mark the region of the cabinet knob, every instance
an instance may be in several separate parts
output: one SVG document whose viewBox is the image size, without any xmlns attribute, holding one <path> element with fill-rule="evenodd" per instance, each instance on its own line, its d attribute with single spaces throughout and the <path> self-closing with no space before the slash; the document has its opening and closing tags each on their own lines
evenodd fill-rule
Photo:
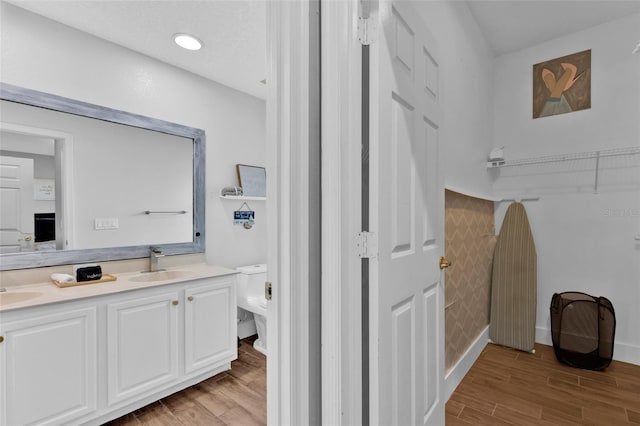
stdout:
<svg viewBox="0 0 640 426">
<path fill-rule="evenodd" d="M 194 299 L 194 297 L 192 296 L 188 296 L 187 300 L 189 301 L 193 301 Z"/>
<path fill-rule="evenodd" d="M 177 300 L 173 300 L 172 303 L 174 306 L 179 304 L 179 301 Z"/>
<path fill-rule="evenodd" d="M 4 340 L 4 337 L 2 336 L 0 336 L 0 342 L 1 344 Z"/>
</svg>

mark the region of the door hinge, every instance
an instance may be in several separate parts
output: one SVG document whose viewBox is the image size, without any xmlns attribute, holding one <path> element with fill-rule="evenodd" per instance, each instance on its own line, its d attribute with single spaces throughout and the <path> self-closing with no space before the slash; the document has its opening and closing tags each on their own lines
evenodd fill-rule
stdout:
<svg viewBox="0 0 640 426">
<path fill-rule="evenodd" d="M 362 45 L 368 45 L 373 44 L 376 40 L 376 25 L 375 20 L 371 17 L 363 18 L 365 17 L 358 17 L 358 38 Z"/>
<path fill-rule="evenodd" d="M 378 241 L 377 234 L 369 232 L 363 231 L 356 234 L 356 248 L 357 254 L 359 258 L 376 258 L 378 253 Z"/>
<path fill-rule="evenodd" d="M 265 299 L 268 300 L 272 300 L 272 283 L 267 281 L 266 283 L 265 281 Z"/>
</svg>

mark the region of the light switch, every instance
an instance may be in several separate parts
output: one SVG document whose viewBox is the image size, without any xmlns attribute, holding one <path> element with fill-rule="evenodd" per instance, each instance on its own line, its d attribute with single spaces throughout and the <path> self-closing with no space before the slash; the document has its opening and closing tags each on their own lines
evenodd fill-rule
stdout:
<svg viewBox="0 0 640 426">
<path fill-rule="evenodd" d="M 117 216 L 116 218 L 95 218 L 94 221 L 94 229 L 96 230 L 119 229 L 119 224 Z"/>
</svg>

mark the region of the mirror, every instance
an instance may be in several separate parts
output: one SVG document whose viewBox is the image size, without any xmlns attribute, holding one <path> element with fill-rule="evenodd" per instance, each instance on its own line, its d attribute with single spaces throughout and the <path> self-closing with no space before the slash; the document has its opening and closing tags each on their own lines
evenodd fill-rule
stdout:
<svg viewBox="0 0 640 426">
<path fill-rule="evenodd" d="M 0 82 L 1 134 L 0 158 L 3 170 L 0 191 L 0 270 L 31 268 L 67 264 L 147 257 L 150 245 L 161 246 L 164 254 L 180 254 L 204 252 L 204 205 L 205 201 L 204 176 L 204 131 L 198 129 L 15 86 Z"/>
</svg>

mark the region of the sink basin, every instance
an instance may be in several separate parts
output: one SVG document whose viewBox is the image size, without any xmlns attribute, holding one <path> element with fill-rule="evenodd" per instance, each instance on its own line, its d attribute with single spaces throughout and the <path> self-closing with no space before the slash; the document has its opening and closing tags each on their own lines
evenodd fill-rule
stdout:
<svg viewBox="0 0 640 426">
<path fill-rule="evenodd" d="M 168 270 L 166 271 L 162 271 L 143 273 L 139 275 L 131 277 L 127 280 L 135 282 L 152 282 L 159 281 L 172 280 L 184 278 L 187 278 L 192 275 L 192 271 L 182 270 Z"/>
<path fill-rule="evenodd" d="M 22 302 L 32 299 L 41 295 L 43 293 L 37 292 L 21 291 L 9 292 L 4 292 L 0 293 L 0 305 L 6 305 L 15 303 Z"/>
</svg>

